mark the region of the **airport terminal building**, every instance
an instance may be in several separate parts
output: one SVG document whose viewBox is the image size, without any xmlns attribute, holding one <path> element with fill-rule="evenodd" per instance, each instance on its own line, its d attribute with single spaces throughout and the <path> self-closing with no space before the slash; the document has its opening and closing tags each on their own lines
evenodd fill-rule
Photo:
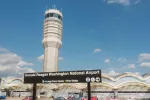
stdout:
<svg viewBox="0 0 150 100">
<path fill-rule="evenodd" d="M 129 73 L 124 73 L 114 76 L 109 75 L 105 73 L 102 73 L 102 83 L 91 83 L 91 95 L 93 96 L 97 96 L 100 100 L 104 98 L 111 97 L 116 97 L 121 99 L 119 100 L 127 100 L 123 98 L 150 98 L 150 73 L 144 75 L 140 75 L 133 73 L 127 72 Z M 43 38 L 42 42 L 44 47 L 44 55 L 43 72 L 57 72 L 58 70 L 58 51 L 62 44 L 62 26 L 63 28 L 62 21 L 63 16 L 62 14 L 59 10 L 55 9 L 48 9 L 50 10 L 46 10 L 45 14 L 44 25 Z M 75 94 L 76 96 L 80 96 L 81 93 L 83 97 L 84 96 L 87 96 L 87 84 L 85 83 L 51 83 L 47 84 L 37 84 L 37 93 L 38 97 L 41 96 L 51 97 L 52 96 L 57 97 L 61 96 L 66 97 L 71 94 Z M 9 95 L 18 96 L 28 96 L 32 95 L 32 90 L 33 84 L 24 84 L 24 78 L 4 77 L 2 79 L 1 77 L 0 89 L 3 90 L 8 90 L 10 91 Z"/>
<path fill-rule="evenodd" d="M 91 83 L 91 91 L 92 96 L 96 96 L 99 98 L 114 97 L 114 96 L 118 98 L 130 98 L 128 97 L 135 98 L 150 98 L 150 90 L 149 92 L 150 86 L 150 74 L 140 75 L 131 73 L 127 72 L 129 73 L 123 73 L 119 75 L 115 76 L 111 76 L 105 73 L 102 73 L 102 83 Z M 38 97 L 41 93 L 44 93 L 44 96 L 48 97 L 52 96 L 57 97 L 61 96 L 66 97 L 68 97 L 69 93 L 81 94 L 82 92 L 83 96 L 86 96 L 87 94 L 87 84 L 85 83 L 64 83 L 58 84 L 60 83 L 55 84 L 52 83 L 48 84 L 38 84 L 37 87 L 37 93 Z M 8 77 L 6 78 L 2 78 L 1 80 L 1 84 L 0 88 L 3 89 L 8 89 L 12 91 L 14 96 L 18 96 L 20 94 L 21 96 L 32 95 L 32 84 L 24 84 L 23 80 L 25 79 L 21 78 L 14 78 Z M 17 92 L 18 91 L 20 92 Z"/>
</svg>

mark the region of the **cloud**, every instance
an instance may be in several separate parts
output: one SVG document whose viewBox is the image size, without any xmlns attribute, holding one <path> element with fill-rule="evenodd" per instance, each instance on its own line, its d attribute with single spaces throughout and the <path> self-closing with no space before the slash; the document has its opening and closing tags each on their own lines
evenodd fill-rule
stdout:
<svg viewBox="0 0 150 100">
<path fill-rule="evenodd" d="M 4 53 L 5 52 L 9 52 L 9 50 L 5 48 L 0 47 L 0 52 Z"/>
<path fill-rule="evenodd" d="M 101 49 L 99 48 L 97 48 L 93 50 L 93 53 L 96 53 L 101 52 Z"/>
<path fill-rule="evenodd" d="M 135 65 L 136 64 L 129 64 L 127 67 L 132 69 L 136 68 Z"/>
<path fill-rule="evenodd" d="M 8 51 L 7 49 L 3 48 L 4 49 L 0 49 L 4 51 L 3 53 L 0 53 L 0 76 L 6 77 L 7 76 L 23 76 L 23 73 L 29 72 L 33 72 L 35 71 L 31 68 L 26 67 L 28 66 L 32 66 L 34 65 L 33 63 L 29 63 L 25 61 L 24 61 L 22 57 L 17 55 L 17 54 L 10 52 L 5 52 L 5 50 Z"/>
<path fill-rule="evenodd" d="M 108 4 L 117 3 L 124 5 L 130 5 L 130 0 L 108 0 Z"/>
<path fill-rule="evenodd" d="M 62 57 L 58 57 L 58 60 L 63 60 L 65 58 Z"/>
<path fill-rule="evenodd" d="M 142 67 L 150 67 L 150 62 L 144 62 L 139 65 Z"/>
<path fill-rule="evenodd" d="M 126 58 L 120 57 L 122 58 L 118 58 L 117 61 L 122 62 L 126 62 L 128 60 Z"/>
<path fill-rule="evenodd" d="M 44 57 L 44 55 L 42 55 L 38 57 L 37 58 L 39 62 L 43 61 Z"/>
<path fill-rule="evenodd" d="M 136 75 L 141 75 L 141 73 L 139 72 L 135 72 Z"/>
<path fill-rule="evenodd" d="M 134 4 L 138 4 L 141 0 L 135 0 Z"/>
<path fill-rule="evenodd" d="M 41 62 L 44 60 L 44 55 L 40 55 L 42 56 L 37 57 L 37 59 L 40 63 Z M 59 62 L 60 61 L 64 59 L 63 57 L 58 57 Z"/>
<path fill-rule="evenodd" d="M 128 64 L 128 65 L 123 68 L 126 68 L 132 69 L 136 68 L 135 64 Z"/>
<path fill-rule="evenodd" d="M 110 63 L 110 59 L 105 59 L 104 62 L 106 63 Z"/>
<path fill-rule="evenodd" d="M 140 54 L 139 54 L 138 58 L 139 62 L 144 61 L 150 61 L 150 53 L 142 53 Z"/>
<path fill-rule="evenodd" d="M 33 66 L 35 64 L 32 63 L 28 63 L 24 61 L 20 61 L 18 64 L 18 66 Z"/>
<path fill-rule="evenodd" d="M 106 0 L 108 4 L 118 3 L 119 4 L 126 6 L 138 4 L 141 0 Z"/>
<path fill-rule="evenodd" d="M 112 76 L 116 76 L 120 74 L 120 73 L 113 71 L 115 70 L 110 70 L 112 71 L 108 72 L 108 75 Z"/>
</svg>

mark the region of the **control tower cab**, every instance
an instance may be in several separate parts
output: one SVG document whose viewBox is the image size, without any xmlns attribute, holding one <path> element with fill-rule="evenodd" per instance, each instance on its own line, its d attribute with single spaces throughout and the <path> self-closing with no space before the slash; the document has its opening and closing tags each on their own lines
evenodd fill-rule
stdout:
<svg viewBox="0 0 150 100">
<path fill-rule="evenodd" d="M 62 17 L 63 17 L 61 12 L 59 10 L 55 9 L 49 9 L 45 11 L 44 27 L 43 38 L 42 42 L 44 47 L 44 54 L 43 71 L 46 72 L 54 72 L 58 71 L 58 51 L 62 44 L 61 39 L 62 41 Z"/>
</svg>

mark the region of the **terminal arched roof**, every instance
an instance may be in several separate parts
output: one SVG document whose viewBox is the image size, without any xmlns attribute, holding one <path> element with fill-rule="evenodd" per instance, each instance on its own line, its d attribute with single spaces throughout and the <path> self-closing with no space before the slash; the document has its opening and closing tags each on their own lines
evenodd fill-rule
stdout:
<svg viewBox="0 0 150 100">
<path fill-rule="evenodd" d="M 102 83 L 92 83 L 91 86 L 95 86 L 108 87 L 113 89 L 117 89 L 127 86 L 133 85 L 140 86 L 144 86 L 148 88 L 150 88 L 150 73 L 149 73 L 142 75 L 137 74 L 128 72 L 124 73 L 122 73 L 115 76 L 112 76 L 105 73 L 102 73 Z M 11 77 L 7 78 L 6 76 L 6 78 L 2 78 L 1 85 L 1 87 L 10 86 L 23 85 L 23 78 L 13 78 L 15 77 L 9 78 Z M 65 84 L 65 83 L 63 84 L 58 84 L 44 85 L 46 86 L 50 89 L 51 89 L 55 88 L 53 89 L 60 88 L 66 86 L 79 89 L 83 89 L 86 88 L 86 84 L 84 83 L 75 83 L 71 84 L 73 83 Z M 42 83 L 41 85 L 43 85 Z"/>
</svg>

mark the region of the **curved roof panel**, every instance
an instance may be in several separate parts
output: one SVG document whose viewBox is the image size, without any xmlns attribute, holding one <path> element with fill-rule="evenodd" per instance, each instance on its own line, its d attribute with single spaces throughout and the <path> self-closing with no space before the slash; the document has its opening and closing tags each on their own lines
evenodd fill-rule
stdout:
<svg viewBox="0 0 150 100">
<path fill-rule="evenodd" d="M 94 87 L 95 86 L 99 87 L 97 86 L 101 86 L 106 87 L 117 89 L 115 88 L 119 88 L 130 85 L 142 85 L 148 87 L 150 87 L 149 82 L 150 84 L 150 73 L 144 74 L 145 75 L 141 75 L 134 73 L 127 72 L 125 73 L 119 74 L 115 76 L 112 76 L 105 73 L 102 73 L 102 83 L 93 83 L 90 85 Z M 73 88 L 82 89 L 86 88 L 86 85 L 88 84 L 82 83 L 84 84 L 80 83 L 74 83 L 72 84 L 55 84 L 51 85 L 53 84 L 46 86 L 50 89 L 57 88 L 65 86 L 68 86 Z M 14 85 L 14 83 L 17 84 L 23 83 L 23 78 L 8 77 L 8 79 L 6 76 L 4 79 L 3 77 L 1 82 L 5 83 L 6 84 L 2 84 L 0 85 L 4 85 L 8 86 L 9 83 L 9 86 Z"/>
</svg>

